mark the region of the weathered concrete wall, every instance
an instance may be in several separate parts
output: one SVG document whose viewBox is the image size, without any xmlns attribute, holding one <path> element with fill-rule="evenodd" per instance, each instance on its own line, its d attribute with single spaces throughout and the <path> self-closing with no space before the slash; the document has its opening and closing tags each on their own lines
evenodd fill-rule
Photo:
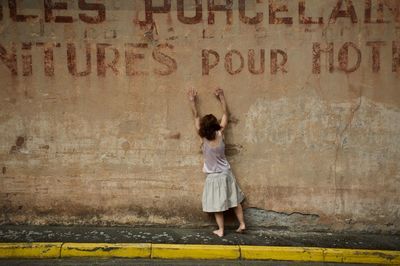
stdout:
<svg viewBox="0 0 400 266">
<path fill-rule="evenodd" d="M 201 156 L 186 95 L 186 88 L 193 86 L 199 89 L 201 112 L 220 114 L 219 106 L 211 93 L 217 85 L 224 88 L 231 112 L 230 126 L 227 132 L 227 152 L 238 180 L 247 196 L 246 215 L 251 225 L 294 229 L 400 231 L 400 2 L 395 0 L 381 0 L 201 1 L 11 1 L 0 1 L 0 169 L 1 223 L 64 224 L 160 224 L 180 226 L 199 226 L 212 222 L 201 210 L 201 194 L 204 177 L 201 171 Z"/>
</svg>

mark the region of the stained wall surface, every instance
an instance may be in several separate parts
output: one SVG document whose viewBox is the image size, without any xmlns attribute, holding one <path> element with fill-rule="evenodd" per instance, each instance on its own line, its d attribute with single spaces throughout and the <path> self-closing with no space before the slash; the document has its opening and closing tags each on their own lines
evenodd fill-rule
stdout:
<svg viewBox="0 0 400 266">
<path fill-rule="evenodd" d="M 246 195 L 246 216 L 250 225 L 291 229 L 400 231 L 400 3 L 395 0 L 311 0 L 143 1 L 12 1 L 0 1 L 0 199 L 1 223 L 66 224 L 109 224 L 199 226 L 214 223 L 201 209 L 201 196 L 204 179 L 199 139 L 196 134 L 185 90 L 192 86 L 198 89 L 200 114 L 213 113 L 220 117 L 222 111 L 212 92 L 217 87 L 224 88 L 230 112 L 230 123 L 226 133 L 227 154 L 237 179 Z"/>
</svg>

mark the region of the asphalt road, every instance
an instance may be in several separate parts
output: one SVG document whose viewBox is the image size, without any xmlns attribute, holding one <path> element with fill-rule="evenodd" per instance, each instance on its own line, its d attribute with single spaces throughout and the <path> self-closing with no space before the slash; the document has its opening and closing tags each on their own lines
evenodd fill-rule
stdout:
<svg viewBox="0 0 400 266">
<path fill-rule="evenodd" d="M 205 261 L 193 260 L 189 261 L 181 260 L 145 260 L 123 259 L 61 259 L 55 260 L 0 260 L 0 266 L 151 266 L 194 266 L 270 266 L 268 265 L 281 266 L 285 265 L 292 266 L 329 266 L 348 265 L 360 266 L 360 264 L 347 264 L 325 263 L 306 263 L 288 262 L 266 261 L 232 261 L 210 260 Z"/>
</svg>

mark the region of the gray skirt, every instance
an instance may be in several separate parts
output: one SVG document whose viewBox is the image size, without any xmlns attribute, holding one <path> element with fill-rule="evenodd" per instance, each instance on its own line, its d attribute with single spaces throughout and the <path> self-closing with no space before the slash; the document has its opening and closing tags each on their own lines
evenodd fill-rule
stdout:
<svg viewBox="0 0 400 266">
<path fill-rule="evenodd" d="M 202 199 L 202 207 L 204 212 L 222 212 L 234 207 L 238 206 L 244 199 L 244 195 L 238 185 L 234 176 L 230 170 L 220 173 L 214 173 L 208 174 L 205 181 Z"/>
</svg>

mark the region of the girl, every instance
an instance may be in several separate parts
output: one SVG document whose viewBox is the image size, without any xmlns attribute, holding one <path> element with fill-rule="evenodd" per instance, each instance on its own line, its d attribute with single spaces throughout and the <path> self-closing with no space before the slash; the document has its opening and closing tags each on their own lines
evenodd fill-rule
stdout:
<svg viewBox="0 0 400 266">
<path fill-rule="evenodd" d="M 221 238 L 224 234 L 224 217 L 223 212 L 233 207 L 236 216 L 239 222 L 239 226 L 236 232 L 241 233 L 246 229 L 241 203 L 245 198 L 237 183 L 225 155 L 224 131 L 228 123 L 228 115 L 226 103 L 223 90 L 219 88 L 215 90 L 215 95 L 219 100 L 223 111 L 223 115 L 220 124 L 214 115 L 210 114 L 206 115 L 200 119 L 198 113 L 196 104 L 197 100 L 197 92 L 194 88 L 190 88 L 188 94 L 192 111 L 195 121 L 195 126 L 201 138 L 203 155 L 204 159 L 203 172 L 207 175 L 204 187 L 202 201 L 203 212 L 213 212 L 219 229 L 212 232 Z"/>
</svg>

